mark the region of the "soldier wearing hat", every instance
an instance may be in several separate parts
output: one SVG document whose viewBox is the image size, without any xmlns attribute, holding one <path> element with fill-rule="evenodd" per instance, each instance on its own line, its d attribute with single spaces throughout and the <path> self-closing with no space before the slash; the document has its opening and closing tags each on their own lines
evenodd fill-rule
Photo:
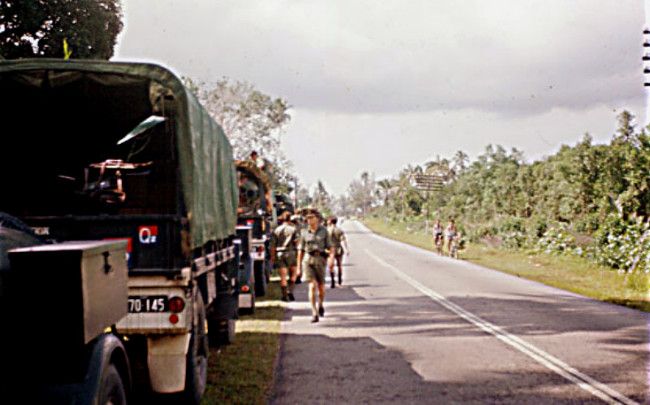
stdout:
<svg viewBox="0 0 650 405">
<path fill-rule="evenodd" d="M 293 214 L 290 219 L 295 226 L 297 230 L 298 242 L 302 233 L 303 229 L 305 229 L 304 217 L 300 214 Z M 302 274 L 300 269 L 296 261 L 296 266 L 295 271 L 296 277 L 295 284 L 302 284 Z M 302 212 L 302 210 L 298 210 L 297 212 Z"/>
<path fill-rule="evenodd" d="M 300 240 L 298 246 L 298 271 L 304 274 L 309 284 L 309 294 L 312 310 L 312 322 L 319 322 L 319 316 L 324 316 L 325 280 L 325 270 L 328 256 L 332 258 L 334 251 L 331 247 L 327 230 L 324 226 L 320 224 L 320 215 L 316 209 L 309 209 L 306 213 L 307 227 L 302 230 Z M 318 306 L 317 303 L 316 292 L 318 292 Z M 329 255 L 325 252 L 330 251 Z"/>
<path fill-rule="evenodd" d="M 280 275 L 280 281 L 282 292 L 282 301 L 296 301 L 293 294 L 296 278 L 296 246 L 299 234 L 297 228 L 290 220 L 291 214 L 285 211 L 278 219 L 281 224 L 272 232 L 270 244 L 271 250 L 271 258 Z"/>
<path fill-rule="evenodd" d="M 342 260 L 344 251 L 349 257 L 349 249 L 344 231 L 339 227 L 337 225 L 338 219 L 334 215 L 327 220 L 328 225 L 327 229 L 334 254 L 329 263 L 331 283 L 331 288 L 335 288 L 335 265 L 338 266 L 338 284 L 342 285 Z"/>
</svg>

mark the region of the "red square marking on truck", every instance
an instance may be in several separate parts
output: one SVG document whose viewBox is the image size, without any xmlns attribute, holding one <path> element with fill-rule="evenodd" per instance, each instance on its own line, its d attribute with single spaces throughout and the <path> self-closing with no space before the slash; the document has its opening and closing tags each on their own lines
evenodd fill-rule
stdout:
<svg viewBox="0 0 650 405">
<path fill-rule="evenodd" d="M 127 243 L 126 251 L 127 253 L 131 253 L 132 251 L 132 238 L 122 237 L 110 237 L 108 238 L 103 238 L 103 240 L 109 240 L 122 241 L 126 241 Z"/>
</svg>

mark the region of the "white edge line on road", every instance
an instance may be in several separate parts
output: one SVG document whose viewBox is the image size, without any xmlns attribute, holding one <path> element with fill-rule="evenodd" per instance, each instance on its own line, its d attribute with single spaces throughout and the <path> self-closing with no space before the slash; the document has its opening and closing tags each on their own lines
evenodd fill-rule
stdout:
<svg viewBox="0 0 650 405">
<path fill-rule="evenodd" d="M 466 268 L 489 272 L 510 278 L 516 279 L 522 283 L 526 283 L 554 292 L 563 296 L 568 296 L 589 302 L 593 304 L 606 306 L 610 309 L 625 313 L 632 313 L 639 316 L 640 311 L 635 309 L 609 303 L 597 300 L 566 290 L 564 290 L 536 281 L 517 276 L 463 260 L 454 259 L 446 256 L 441 256 L 427 249 L 396 240 L 387 236 L 381 235 L 373 231 L 366 226 L 362 222 L 356 221 L 355 225 L 362 230 L 368 233 L 368 235 L 381 242 L 406 249 L 423 256 L 434 260 L 441 261 Z M 648 330 L 650 334 L 650 315 L 648 315 Z M 649 383 L 650 381 L 650 367 L 649 369 Z"/>
<path fill-rule="evenodd" d="M 623 395 L 606 385 L 597 381 L 572 367 L 548 353 L 514 335 L 510 334 L 499 327 L 467 311 L 419 282 L 377 256 L 369 250 L 365 249 L 366 253 L 383 266 L 393 271 L 396 275 L 427 296 L 449 310 L 505 343 L 523 353 L 586 391 L 608 403 L 613 404 L 640 405 L 638 403 Z"/>
</svg>

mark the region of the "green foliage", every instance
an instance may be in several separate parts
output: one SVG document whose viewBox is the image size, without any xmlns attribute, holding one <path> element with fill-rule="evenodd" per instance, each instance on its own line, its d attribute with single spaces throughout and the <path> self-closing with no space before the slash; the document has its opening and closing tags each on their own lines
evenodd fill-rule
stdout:
<svg viewBox="0 0 650 405">
<path fill-rule="evenodd" d="M 375 204 L 377 193 L 377 185 L 373 173 L 363 172 L 360 176 L 360 178 L 352 181 L 348 188 L 347 197 L 348 203 L 347 201 L 348 212 L 344 213 L 346 215 L 366 215 Z"/>
<path fill-rule="evenodd" d="M 566 226 L 558 226 L 549 228 L 537 242 L 537 250 L 549 254 L 575 253 L 581 256 L 582 252 L 582 249 L 577 247 L 575 238 L 567 231 Z"/>
<path fill-rule="evenodd" d="M 650 138 L 645 131 L 636 130 L 633 115 L 625 111 L 618 116 L 618 127 L 609 144 L 595 144 L 588 133 L 574 146 L 563 145 L 556 154 L 539 161 L 526 163 L 521 152 L 515 149 L 509 151 L 501 146 L 488 145 L 483 153 L 470 163 L 461 151 L 451 159 L 437 157 L 424 165 L 426 171 L 442 175 L 446 179 L 443 189 L 423 197 L 416 192 L 408 181 L 408 176 L 418 170 L 419 166 L 410 166 L 403 170 L 396 179 L 389 180 L 396 192 L 382 191 L 382 212 L 387 218 L 401 217 L 407 220 L 421 214 L 426 219 L 455 217 L 458 223 L 465 226 L 469 239 L 473 241 L 485 241 L 494 246 L 513 249 L 528 249 L 555 254 L 569 253 L 586 257 L 616 269 L 650 271 L 650 236 L 645 237 L 649 226 L 646 220 L 650 215 Z"/>
<path fill-rule="evenodd" d="M 519 217 L 505 217 L 499 224 L 497 228 L 497 232 L 501 237 L 503 247 L 508 248 L 515 249 L 523 247 L 527 244 L 527 238 L 524 219 Z"/>
<path fill-rule="evenodd" d="M 233 154 L 236 159 L 246 159 L 253 150 L 257 151 L 262 159 L 270 163 L 275 188 L 284 192 L 294 188 L 297 180 L 291 173 L 292 163 L 286 157 L 280 147 L 282 130 L 291 118 L 288 112 L 290 107 L 287 101 L 281 98 L 274 98 L 257 90 L 253 84 L 243 81 L 233 81 L 227 78 L 223 78 L 212 84 L 201 82 L 196 82 L 189 78 L 184 78 L 184 83 L 197 97 L 213 118 L 221 125 L 233 148 Z"/>
<path fill-rule="evenodd" d="M 480 265 L 529 279 L 601 300 L 631 307 L 650 312 L 650 302 L 648 296 L 650 275 L 642 272 L 637 272 L 621 274 L 614 271 L 607 271 L 606 267 L 597 264 L 585 257 L 581 257 L 575 254 L 536 254 L 527 250 L 498 249 L 483 245 L 470 243 L 461 256 L 463 260 L 467 260 Z M 406 229 L 409 225 L 399 222 L 393 222 L 383 216 L 375 218 L 366 218 L 364 223 L 379 234 L 427 249 L 433 250 L 431 235 Z"/>
<path fill-rule="evenodd" d="M 597 244 L 592 251 L 593 256 L 598 262 L 625 272 L 631 272 L 635 270 L 639 270 L 646 273 L 650 272 L 650 223 L 640 218 L 625 219 L 621 215 L 613 214 L 608 216 L 604 224 L 596 233 L 597 240 Z"/>
<path fill-rule="evenodd" d="M 113 55 L 117 36 L 122 29 L 122 12 L 119 0 L 1 0 L 0 5 L 0 53 L 7 59 L 35 57 L 44 57 L 63 58 L 63 40 L 66 39 L 72 51 L 71 58 L 90 59 L 110 59 Z"/>
</svg>

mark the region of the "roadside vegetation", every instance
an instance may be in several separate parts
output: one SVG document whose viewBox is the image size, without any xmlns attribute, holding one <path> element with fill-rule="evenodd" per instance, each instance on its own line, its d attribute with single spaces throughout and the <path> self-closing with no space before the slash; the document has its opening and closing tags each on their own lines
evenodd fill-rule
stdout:
<svg viewBox="0 0 650 405">
<path fill-rule="evenodd" d="M 347 198 L 339 202 L 339 211 L 349 215 L 360 215 L 367 219 L 370 226 L 380 232 L 415 244 L 430 243 L 430 226 L 435 219 L 440 219 L 444 226 L 449 218 L 455 218 L 464 240 L 469 246 L 465 257 L 475 262 L 506 271 L 510 266 L 515 273 L 590 296 L 640 308 L 648 308 L 650 287 L 650 138 L 644 129 L 638 130 L 630 113 L 624 111 L 618 117 L 618 127 L 608 144 L 595 144 L 587 133 L 573 146 L 564 145 L 553 155 L 531 163 L 526 162 L 521 151 L 490 145 L 472 163 L 462 150 L 449 159 L 438 157 L 421 165 L 413 164 L 406 167 L 396 177 L 377 180 L 366 172 L 351 185 Z M 415 180 L 422 175 L 435 185 L 426 190 Z M 585 273 L 584 284 L 574 278 L 579 273 Z M 527 262 L 533 267 L 525 271 Z M 418 242 L 418 233 L 424 239 Z"/>
<path fill-rule="evenodd" d="M 218 349 L 211 349 L 208 373 L 208 383 L 202 404 L 264 404 L 268 401 L 274 382 L 274 372 L 280 350 L 280 321 L 284 318 L 285 307 L 280 300 L 281 294 L 278 280 L 272 279 L 265 297 L 257 298 L 255 314 L 243 316 L 237 321 L 236 338 L 234 344 Z"/>
<path fill-rule="evenodd" d="M 608 267 L 596 264 L 582 257 L 567 255 L 553 255 L 541 252 L 507 249 L 493 247 L 480 243 L 468 243 L 465 250 L 460 252 L 460 259 L 503 272 L 535 281 L 600 300 L 650 312 L 650 301 L 647 288 L 648 277 L 643 272 L 625 273 L 614 271 Z M 380 235 L 429 250 L 434 251 L 431 235 L 424 232 L 424 227 L 419 223 L 393 222 L 379 218 L 367 218 L 363 221 L 369 228 Z"/>
</svg>

